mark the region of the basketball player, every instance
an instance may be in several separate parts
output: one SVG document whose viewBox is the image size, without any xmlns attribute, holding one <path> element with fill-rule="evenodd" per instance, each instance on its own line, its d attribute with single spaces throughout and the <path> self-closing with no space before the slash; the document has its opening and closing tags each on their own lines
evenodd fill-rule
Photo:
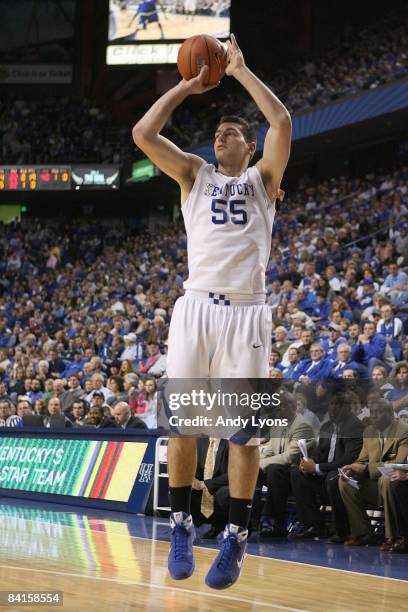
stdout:
<svg viewBox="0 0 408 612">
<path fill-rule="evenodd" d="M 184 0 L 184 10 L 186 17 L 186 21 L 190 15 L 190 21 L 194 21 L 194 17 L 196 12 L 197 4 L 197 0 Z"/>
<path fill-rule="evenodd" d="M 163 28 L 160 21 L 157 9 L 157 4 L 163 9 L 162 5 L 156 0 L 142 0 L 138 6 L 137 11 L 129 23 L 128 27 L 130 28 L 134 20 L 138 17 L 137 25 L 136 29 L 133 35 L 133 39 L 136 40 L 138 32 L 142 29 L 146 29 L 147 25 L 150 23 L 157 23 L 159 28 L 162 40 L 164 37 L 164 33 Z"/>
<path fill-rule="evenodd" d="M 232 34 L 228 46 L 228 63 L 226 74 L 235 77 L 252 97 L 270 125 L 265 138 L 262 158 L 253 167 L 247 167 L 256 150 L 256 134 L 243 119 L 234 116 L 224 117 L 216 129 L 214 146 L 218 167 L 208 164 L 198 156 L 184 152 L 160 134 L 174 110 L 188 95 L 204 93 L 213 87 L 204 85 L 208 69 L 205 65 L 198 76 L 188 81 L 183 80 L 159 99 L 133 128 L 133 140 L 160 169 L 178 182 L 181 192 L 182 209 L 188 240 L 189 278 L 184 284 L 187 293 L 176 301 L 170 329 L 167 373 L 170 378 L 267 378 L 271 338 L 271 313 L 265 302 L 265 272 L 270 252 L 272 227 L 276 199 L 284 196 L 279 186 L 289 157 L 291 133 L 291 119 L 287 109 L 269 89 L 247 68 L 235 38 Z M 222 547 L 206 577 L 206 585 L 219 589 L 228 587 L 238 580 L 246 547 L 247 530 L 259 464 L 259 450 L 256 444 L 241 445 L 230 442 L 229 463 L 230 510 Z M 168 568 L 173 579 L 187 578 L 194 572 L 193 544 L 195 532 L 190 513 L 191 488 L 196 468 L 196 440 L 190 436 L 169 439 L 168 458 L 172 532 Z"/>
</svg>

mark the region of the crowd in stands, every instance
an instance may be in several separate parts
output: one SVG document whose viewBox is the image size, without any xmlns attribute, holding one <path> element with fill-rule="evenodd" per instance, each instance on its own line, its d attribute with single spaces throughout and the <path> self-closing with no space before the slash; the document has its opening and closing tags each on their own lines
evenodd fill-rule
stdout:
<svg viewBox="0 0 408 612">
<path fill-rule="evenodd" d="M 317 497 L 326 491 L 332 508 L 340 508 L 334 533 L 342 542 L 349 532 L 355 545 L 373 542 L 373 535 L 360 510 L 364 501 L 346 488 L 328 488 L 339 466 L 351 474 L 373 461 L 406 462 L 408 402 L 408 187 L 408 167 L 400 166 L 390 171 L 354 179 L 341 177 L 312 184 L 302 181 L 279 208 L 274 227 L 270 260 L 266 271 L 267 301 L 272 310 L 273 330 L 270 376 L 295 397 L 296 406 L 291 418 L 309 429 L 311 460 L 290 455 L 286 467 L 273 467 L 298 496 L 310 500 L 303 510 L 304 538 L 322 535 L 316 520 Z M 142 231 L 127 220 L 42 221 L 26 218 L 21 222 L 0 226 L 0 427 L 23 427 L 32 423 L 46 427 L 149 428 L 156 427 L 157 389 L 166 373 L 167 335 L 174 302 L 182 293 L 187 271 L 186 236 L 180 223 Z M 271 498 L 261 511 L 260 532 L 265 536 L 282 534 L 282 515 L 276 519 L 276 501 Z M 363 428 L 371 427 L 370 439 L 379 439 L 377 421 L 382 423 L 384 457 L 377 458 L 380 447 L 363 442 Z M 396 545 L 397 521 L 388 513 L 385 520 L 388 551 Z M 266 439 L 264 468 L 283 452 Z M 308 490 L 307 472 L 325 475 L 318 489 Z M 342 449 L 342 461 L 332 453 L 338 443 L 354 439 L 354 447 Z M 346 420 L 352 421 L 353 436 L 339 435 Z M 334 389 L 341 382 L 343 411 L 336 403 Z M 273 496 L 269 467 L 261 480 Z M 386 445 L 390 432 L 397 442 Z M 370 501 L 374 491 L 366 489 Z M 390 486 L 384 496 L 399 485 Z"/>
<path fill-rule="evenodd" d="M 85 99 L 59 98 L 52 96 L 36 101 L 24 99 L 8 94 L 0 100 L 0 148 L 3 159 L 10 163 L 68 163 L 75 162 L 122 163 L 133 158 L 138 154 L 133 145 L 129 126 L 120 127 L 113 122 L 109 109 Z M 316 105 L 321 105 L 408 76 L 408 47 L 407 26 L 403 20 L 399 25 L 392 20 L 387 24 L 361 32 L 344 41 L 341 49 L 335 47 L 324 56 L 311 59 L 304 64 L 285 69 L 271 80 L 267 72 L 259 75 L 280 97 L 291 112 L 305 111 Z M 234 114 L 239 107 L 240 114 L 254 124 L 264 123 L 264 118 L 244 91 L 223 93 L 222 104 L 214 102 L 214 112 L 208 114 L 208 104 L 193 111 L 184 105 L 175 112 L 171 122 L 166 126 L 164 133 L 179 145 L 185 147 L 195 146 L 212 138 L 215 123 L 221 115 Z"/>
</svg>

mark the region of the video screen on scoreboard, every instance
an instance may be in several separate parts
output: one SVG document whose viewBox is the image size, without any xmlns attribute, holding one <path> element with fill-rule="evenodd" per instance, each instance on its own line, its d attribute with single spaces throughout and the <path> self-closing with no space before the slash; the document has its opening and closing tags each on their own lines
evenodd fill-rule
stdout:
<svg viewBox="0 0 408 612">
<path fill-rule="evenodd" d="M 193 35 L 206 33 L 222 40 L 228 39 L 230 32 L 230 12 L 231 0 L 110 0 L 107 63 L 111 65 L 165 63 L 176 63 L 178 49 L 182 41 Z"/>
</svg>

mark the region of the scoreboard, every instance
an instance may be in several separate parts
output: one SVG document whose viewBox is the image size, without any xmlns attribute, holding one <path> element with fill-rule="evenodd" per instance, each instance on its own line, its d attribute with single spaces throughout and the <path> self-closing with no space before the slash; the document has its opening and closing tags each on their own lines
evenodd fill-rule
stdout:
<svg viewBox="0 0 408 612">
<path fill-rule="evenodd" d="M 87 189 L 120 189 L 120 167 L 116 165 L 72 166 L 34 165 L 30 166 L 16 165 L 0 165 L 0 192 L 5 191 L 53 191 Z"/>
<path fill-rule="evenodd" d="M 26 191 L 49 190 L 71 190 L 71 167 L 31 166 L 0 166 L 0 191 Z"/>
</svg>

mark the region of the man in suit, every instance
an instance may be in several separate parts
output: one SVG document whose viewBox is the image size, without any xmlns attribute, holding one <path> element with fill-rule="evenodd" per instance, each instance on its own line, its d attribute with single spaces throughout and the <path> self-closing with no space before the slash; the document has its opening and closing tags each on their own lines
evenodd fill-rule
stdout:
<svg viewBox="0 0 408 612">
<path fill-rule="evenodd" d="M 358 364 L 351 359 L 352 349 L 350 345 L 344 342 L 337 346 L 337 359 L 331 363 L 331 367 L 328 371 L 327 375 L 329 379 L 333 379 L 335 380 L 343 378 L 343 374 L 345 369 L 352 369 L 358 372 Z"/>
<path fill-rule="evenodd" d="M 353 488 L 345 479 L 340 479 L 339 484 L 340 493 L 346 507 L 351 529 L 351 537 L 345 541 L 345 545 L 356 546 L 363 545 L 377 542 L 371 530 L 370 520 L 366 513 L 366 508 L 377 508 L 380 504 L 380 498 L 384 507 L 386 542 L 381 546 L 382 550 L 391 550 L 397 533 L 397 528 L 390 495 L 390 478 L 382 475 L 377 468 L 387 463 L 404 463 L 408 455 L 408 426 L 396 420 L 393 413 L 392 404 L 378 395 L 370 394 L 368 404 L 370 415 L 371 425 L 364 430 L 364 440 L 362 449 L 356 461 L 350 464 L 345 465 L 344 470 L 346 474 L 358 479 L 359 489 Z"/>
<path fill-rule="evenodd" d="M 224 528 L 228 520 L 229 500 L 228 473 L 228 440 L 206 437 L 197 439 L 197 468 L 192 487 L 191 506 L 191 512 L 194 524 L 198 526 L 204 523 L 211 523 L 211 528 L 201 536 L 205 539 L 215 538 Z"/>
<path fill-rule="evenodd" d="M 291 477 L 292 488 L 296 501 L 298 516 L 303 525 L 303 529 L 294 537 L 298 539 L 310 539 L 321 536 L 325 533 L 321 526 L 320 503 L 318 497 L 328 501 L 332 508 L 333 534 L 329 542 L 334 543 L 343 542 L 349 532 L 347 516 L 339 491 L 337 483 L 338 477 L 338 469 L 356 459 L 362 446 L 363 425 L 351 412 L 351 400 L 346 391 L 340 391 L 331 397 L 328 409 L 329 420 L 321 426 L 318 447 L 313 459 L 302 460 L 298 469 L 292 470 Z"/>
<path fill-rule="evenodd" d="M 408 470 L 398 469 L 392 471 L 390 478 L 391 482 L 390 487 L 390 492 L 395 512 L 397 527 L 398 538 L 391 550 L 393 552 L 408 554 Z"/>
<path fill-rule="evenodd" d="M 326 376 L 329 364 L 325 358 L 323 349 L 320 343 L 313 343 L 310 348 L 310 359 L 302 359 L 299 364 L 294 373 L 293 378 L 300 383 L 304 385 L 310 384 L 312 382 L 317 382 Z"/>
<path fill-rule="evenodd" d="M 302 415 L 296 413 L 297 406 L 296 399 L 291 393 L 284 393 L 280 405 L 276 407 L 275 417 L 288 420 L 288 426 L 272 428 L 270 432 L 271 436 L 267 442 L 260 447 L 260 484 L 267 484 L 267 493 L 260 519 L 260 535 L 264 537 L 283 537 L 287 536 L 286 523 L 286 510 L 287 500 L 290 490 L 290 473 L 292 467 L 299 465 L 301 454 L 298 443 L 299 439 L 305 439 L 309 451 L 315 447 L 315 435 L 313 429 L 304 419 Z"/>
<path fill-rule="evenodd" d="M 112 410 L 112 414 L 115 420 L 116 425 L 124 429 L 147 429 L 146 425 L 141 419 L 137 417 L 132 415 L 129 405 L 125 401 L 120 401 L 114 406 Z"/>
</svg>

